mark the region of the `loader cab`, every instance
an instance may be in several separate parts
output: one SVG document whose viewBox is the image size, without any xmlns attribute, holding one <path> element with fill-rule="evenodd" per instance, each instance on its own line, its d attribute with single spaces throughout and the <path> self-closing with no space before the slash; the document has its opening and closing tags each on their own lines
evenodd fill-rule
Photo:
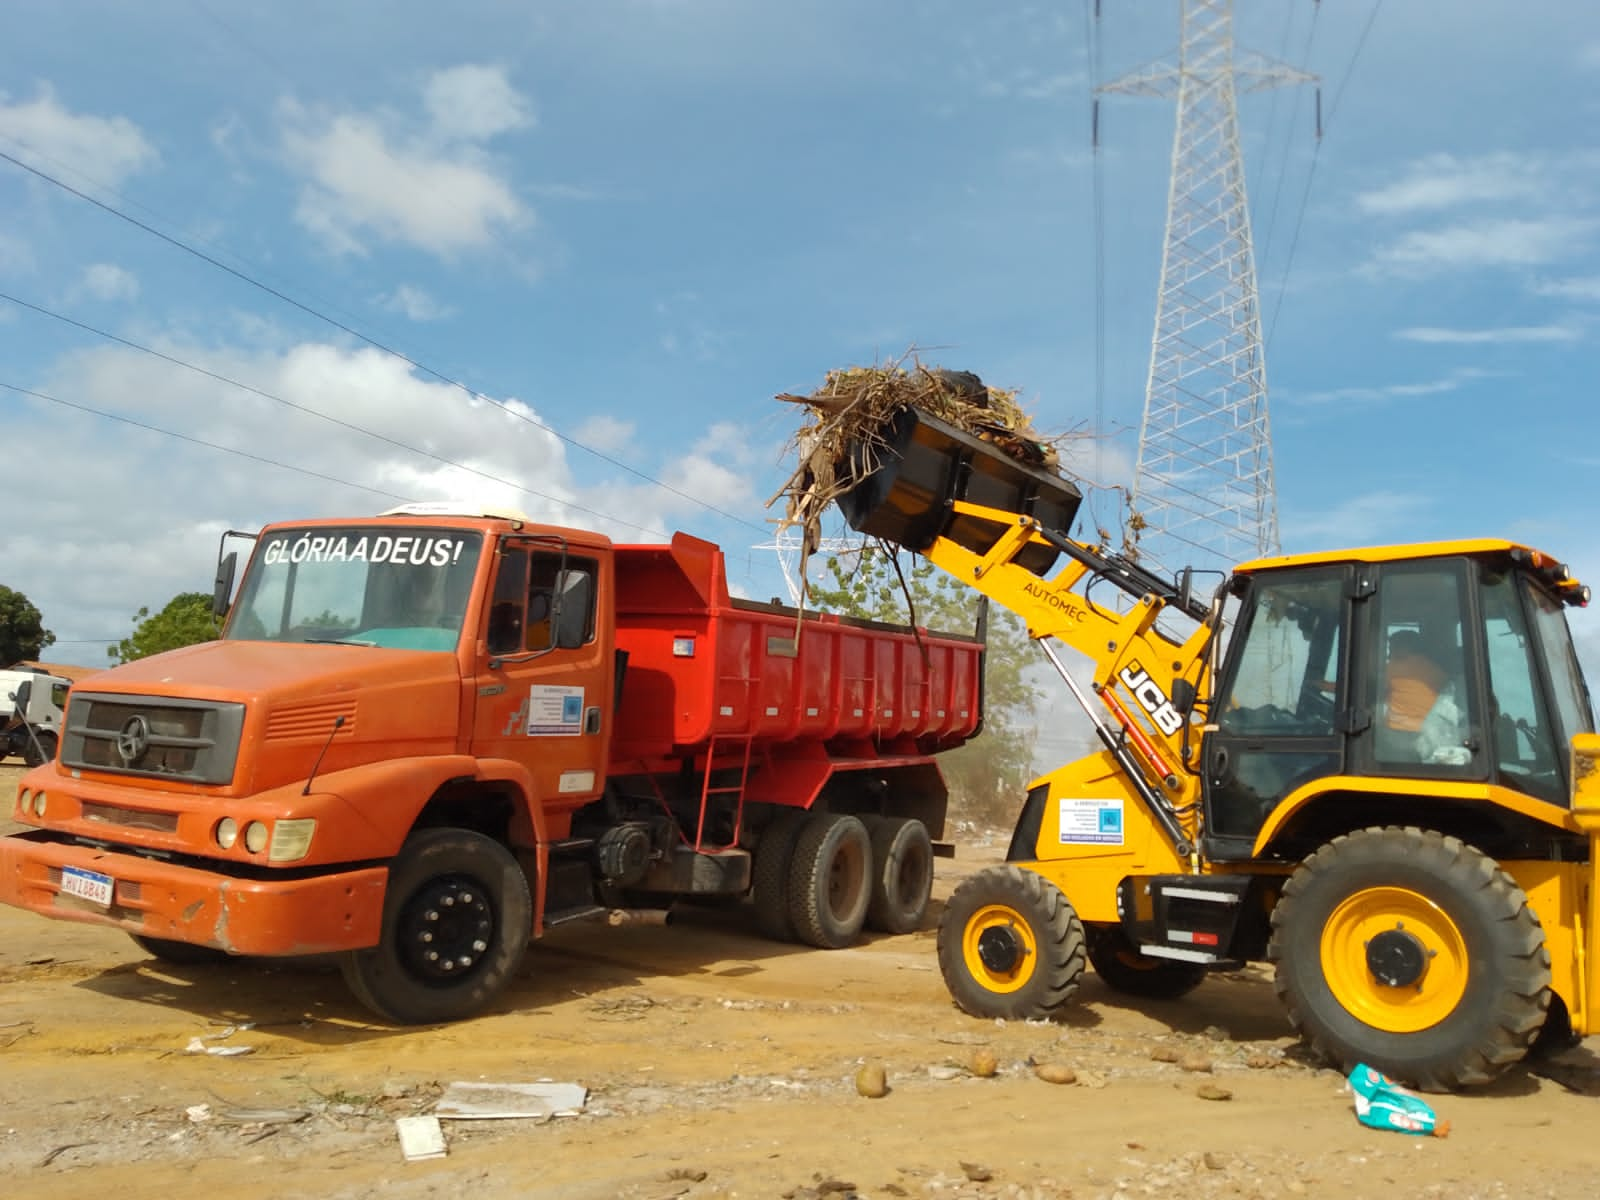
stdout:
<svg viewBox="0 0 1600 1200">
<path fill-rule="evenodd" d="M 1503 543 L 1456 544 L 1457 553 L 1418 554 L 1429 547 L 1360 552 L 1365 558 L 1307 556 L 1249 564 L 1234 577 L 1240 599 L 1239 622 L 1226 650 L 1202 747 L 1205 852 L 1220 861 L 1248 859 L 1264 824 L 1278 805 L 1301 789 L 1334 778 L 1394 780 L 1395 790 L 1415 797 L 1429 781 L 1502 786 L 1555 806 L 1568 804 L 1570 737 L 1594 728 L 1591 706 L 1562 609 L 1581 598 L 1532 552 Z M 1382 789 L 1352 783 L 1339 803 L 1366 808 L 1366 823 L 1384 820 Z"/>
</svg>

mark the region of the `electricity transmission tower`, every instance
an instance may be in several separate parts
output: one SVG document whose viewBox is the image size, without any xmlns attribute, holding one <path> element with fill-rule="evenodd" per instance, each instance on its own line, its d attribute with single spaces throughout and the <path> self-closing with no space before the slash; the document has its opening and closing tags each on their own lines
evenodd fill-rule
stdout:
<svg viewBox="0 0 1600 1200">
<path fill-rule="evenodd" d="M 1180 0 L 1182 35 L 1176 65 L 1153 64 L 1097 88 L 1098 94 L 1128 94 L 1177 99 L 1163 262 L 1135 481 L 1130 502 L 1140 558 L 1170 572 L 1187 565 L 1212 569 L 1280 549 L 1258 292 L 1235 94 L 1316 81 L 1316 77 L 1250 53 L 1234 58 L 1233 0 Z"/>
</svg>

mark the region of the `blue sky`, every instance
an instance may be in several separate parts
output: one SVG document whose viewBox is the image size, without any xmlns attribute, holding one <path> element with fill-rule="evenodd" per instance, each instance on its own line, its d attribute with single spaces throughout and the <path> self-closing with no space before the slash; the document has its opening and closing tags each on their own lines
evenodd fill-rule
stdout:
<svg viewBox="0 0 1600 1200">
<path fill-rule="evenodd" d="M 53 399 L 0 389 L 14 500 L 0 555 L 0 582 L 27 593 L 61 640 L 47 657 L 96 665 L 139 607 L 208 586 L 220 531 L 302 516 L 373 513 L 402 499 L 472 495 L 639 541 L 678 527 L 725 544 L 736 588 L 761 597 L 782 592 L 763 504 L 787 474 L 781 450 L 794 416 L 771 395 L 811 389 L 828 369 L 906 351 L 1016 389 L 1047 431 L 1095 422 L 1095 284 L 1087 5 L 619 0 L 533 5 L 464 3 L 9 0 L 0 16 L 0 150 L 294 298 L 289 304 L 1 160 L 0 292 L 256 389 L 252 392 L 0 299 L 0 381 Z M 1315 148 L 1309 91 L 1244 97 L 1241 111 L 1261 283 L 1283 548 L 1506 535 L 1552 550 L 1600 585 L 1592 383 L 1600 296 L 1600 16 L 1589 5 L 1239 0 L 1239 43 L 1322 75 L 1327 137 Z M 1125 484 L 1137 447 L 1164 214 L 1173 111 L 1161 101 L 1113 98 L 1102 112 L 1106 339 L 1102 440 L 1083 468 Z M 1097 34 L 1104 79 L 1166 54 L 1177 41 L 1175 3 L 1108 3 Z M 87 408 L 244 452 L 272 465 L 91 414 Z M 315 310 L 428 368 L 388 355 L 305 310 Z M 1592 647 L 1600 638 L 1586 613 L 1574 622 Z"/>
</svg>

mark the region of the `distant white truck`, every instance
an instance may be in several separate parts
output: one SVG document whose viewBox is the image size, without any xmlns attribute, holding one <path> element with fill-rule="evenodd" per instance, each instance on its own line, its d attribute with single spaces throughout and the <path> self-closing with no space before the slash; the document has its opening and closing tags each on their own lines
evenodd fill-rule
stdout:
<svg viewBox="0 0 1600 1200">
<path fill-rule="evenodd" d="M 71 682 L 66 678 L 31 669 L 0 670 L 0 710 L 5 716 L 0 722 L 0 756 L 19 756 L 31 767 L 54 759 L 63 722 L 65 705 Z"/>
</svg>

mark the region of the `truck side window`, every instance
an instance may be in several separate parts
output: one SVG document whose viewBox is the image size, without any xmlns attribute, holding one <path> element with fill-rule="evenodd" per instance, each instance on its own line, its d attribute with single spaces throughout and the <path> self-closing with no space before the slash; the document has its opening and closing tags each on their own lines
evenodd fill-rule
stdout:
<svg viewBox="0 0 1600 1200">
<path fill-rule="evenodd" d="M 487 646 L 489 654 L 513 654 L 524 650 L 523 634 L 526 598 L 528 593 L 528 555 L 523 549 L 508 549 L 501 552 L 489 610 Z"/>
<path fill-rule="evenodd" d="M 536 551 L 531 557 L 527 611 L 527 649 L 534 650 L 557 648 L 577 648 L 592 640 L 595 633 L 595 588 L 596 562 L 591 559 L 566 556 L 563 572 L 563 555 Z M 560 629 L 554 624 L 559 609 Z"/>
</svg>

